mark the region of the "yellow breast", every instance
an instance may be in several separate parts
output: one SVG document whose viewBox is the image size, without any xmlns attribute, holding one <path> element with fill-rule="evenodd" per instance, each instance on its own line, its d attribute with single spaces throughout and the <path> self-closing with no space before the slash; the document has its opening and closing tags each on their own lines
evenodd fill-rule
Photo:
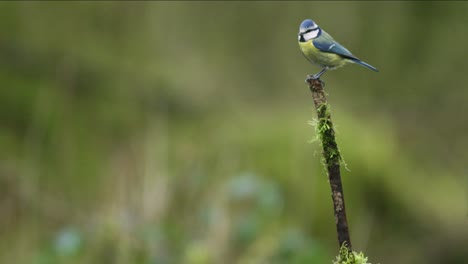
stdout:
<svg viewBox="0 0 468 264">
<path fill-rule="evenodd" d="M 310 62 L 323 67 L 329 67 L 330 69 L 334 69 L 342 66 L 346 64 L 347 60 L 338 55 L 333 53 L 329 53 L 321 51 L 314 46 L 312 40 L 305 42 L 299 42 L 300 49 L 305 56 Z"/>
</svg>

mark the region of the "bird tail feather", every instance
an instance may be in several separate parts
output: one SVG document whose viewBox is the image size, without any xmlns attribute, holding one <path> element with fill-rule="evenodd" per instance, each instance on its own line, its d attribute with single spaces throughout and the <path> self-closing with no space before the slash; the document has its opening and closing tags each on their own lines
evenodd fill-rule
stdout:
<svg viewBox="0 0 468 264">
<path fill-rule="evenodd" d="M 358 59 L 352 59 L 353 62 L 365 67 L 366 67 L 376 72 L 379 72 L 379 70 L 371 65 L 365 62 Z"/>
</svg>

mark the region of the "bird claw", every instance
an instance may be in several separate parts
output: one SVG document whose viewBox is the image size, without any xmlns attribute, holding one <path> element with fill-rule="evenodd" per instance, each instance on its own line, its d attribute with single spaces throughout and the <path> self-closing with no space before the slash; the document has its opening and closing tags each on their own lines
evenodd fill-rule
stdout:
<svg viewBox="0 0 468 264">
<path fill-rule="evenodd" d="M 309 74 L 305 80 L 306 85 L 307 84 L 311 84 L 312 81 L 317 80 L 321 83 L 322 87 L 325 87 L 325 82 L 320 79 L 320 76 L 312 75 L 313 76 L 310 75 Z"/>
</svg>

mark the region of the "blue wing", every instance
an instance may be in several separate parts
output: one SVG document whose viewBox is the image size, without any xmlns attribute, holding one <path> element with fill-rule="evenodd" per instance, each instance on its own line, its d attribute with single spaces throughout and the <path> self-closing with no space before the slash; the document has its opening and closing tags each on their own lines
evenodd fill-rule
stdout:
<svg viewBox="0 0 468 264">
<path fill-rule="evenodd" d="M 320 35 L 316 38 L 313 41 L 314 46 L 318 49 L 324 52 L 332 53 L 340 55 L 346 58 L 353 59 L 357 59 L 352 53 L 340 44 L 333 39 L 328 33 L 322 30 Z"/>
<path fill-rule="evenodd" d="M 351 52 L 337 42 L 336 41 L 332 41 L 322 40 L 318 38 L 314 40 L 313 39 L 313 43 L 316 48 L 324 52 L 332 53 L 337 54 L 346 58 L 353 59 L 357 59 Z"/>
<path fill-rule="evenodd" d="M 312 41 L 314 46 L 318 49 L 323 52 L 332 53 L 339 55 L 356 63 L 375 71 L 378 72 L 378 69 L 367 63 L 362 61 L 356 57 L 348 50 L 333 39 L 329 34 L 322 30 L 320 35 Z"/>
</svg>

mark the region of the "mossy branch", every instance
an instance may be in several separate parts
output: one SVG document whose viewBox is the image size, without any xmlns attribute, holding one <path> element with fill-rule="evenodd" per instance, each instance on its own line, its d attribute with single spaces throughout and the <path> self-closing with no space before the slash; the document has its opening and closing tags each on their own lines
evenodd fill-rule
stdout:
<svg viewBox="0 0 468 264">
<path fill-rule="evenodd" d="M 339 255 L 336 258 L 333 262 L 333 264 L 372 264 L 368 262 L 368 258 L 362 252 L 358 253 L 354 251 L 349 251 L 347 247 L 344 244 L 340 249 Z"/>
<path fill-rule="evenodd" d="M 329 106 L 326 99 L 326 95 L 323 88 L 323 82 L 318 79 L 309 79 L 308 77 L 307 81 L 311 90 L 314 103 L 317 113 L 317 117 L 318 121 L 316 127 L 317 135 L 323 149 L 324 164 L 327 170 L 331 190 L 331 194 L 333 202 L 335 220 L 338 237 L 339 247 L 345 247 L 351 255 L 352 250 L 345 208 L 345 202 L 341 178 L 340 167 L 341 155 L 335 139 L 335 133 L 331 117 Z"/>
</svg>

